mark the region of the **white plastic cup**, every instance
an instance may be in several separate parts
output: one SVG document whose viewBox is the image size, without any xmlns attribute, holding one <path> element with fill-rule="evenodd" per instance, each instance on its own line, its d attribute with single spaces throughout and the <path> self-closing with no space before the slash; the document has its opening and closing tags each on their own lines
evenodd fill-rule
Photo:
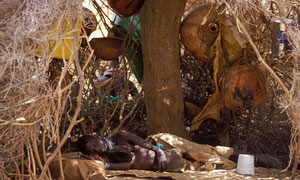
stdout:
<svg viewBox="0 0 300 180">
<path fill-rule="evenodd" d="M 240 174 L 249 175 L 253 175 L 255 174 L 254 169 L 254 157 L 253 155 L 243 154 L 239 154 L 237 165 L 236 172 Z"/>
</svg>

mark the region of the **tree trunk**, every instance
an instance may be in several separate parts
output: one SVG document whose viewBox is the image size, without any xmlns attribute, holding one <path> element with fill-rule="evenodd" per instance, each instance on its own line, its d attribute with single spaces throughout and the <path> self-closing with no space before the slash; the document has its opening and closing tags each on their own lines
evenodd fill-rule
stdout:
<svg viewBox="0 0 300 180">
<path fill-rule="evenodd" d="M 145 98 L 146 104 L 148 125 L 147 130 L 148 134 L 153 134 L 162 132 L 175 134 L 184 138 L 190 138 L 185 128 L 184 119 L 184 110 L 183 97 L 180 79 L 180 63 L 179 58 L 180 54 L 179 47 L 179 31 L 181 19 L 186 2 L 186 0 L 149 0 L 145 2 L 141 11 L 141 26 L 142 46 L 144 66 L 144 78 Z"/>
</svg>

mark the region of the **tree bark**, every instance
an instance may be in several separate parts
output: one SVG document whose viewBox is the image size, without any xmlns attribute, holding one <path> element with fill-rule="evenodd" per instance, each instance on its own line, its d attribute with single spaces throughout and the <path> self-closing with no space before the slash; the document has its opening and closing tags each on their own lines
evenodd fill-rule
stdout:
<svg viewBox="0 0 300 180">
<path fill-rule="evenodd" d="M 145 2 L 141 11 L 141 25 L 142 47 L 144 66 L 144 79 L 145 97 L 148 123 L 147 130 L 148 135 L 162 132 L 175 134 L 184 138 L 189 138 L 184 122 L 184 110 L 183 97 L 180 79 L 180 63 L 179 59 L 180 55 L 179 46 L 179 32 L 180 24 L 186 2 L 186 0 L 149 0 Z"/>
</svg>

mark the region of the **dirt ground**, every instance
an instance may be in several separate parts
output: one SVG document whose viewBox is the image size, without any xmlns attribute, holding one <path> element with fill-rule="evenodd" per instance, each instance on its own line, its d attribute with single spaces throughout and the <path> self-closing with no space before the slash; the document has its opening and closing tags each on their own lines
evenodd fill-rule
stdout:
<svg viewBox="0 0 300 180">
<path fill-rule="evenodd" d="M 197 179 L 201 180 L 208 179 L 259 179 L 263 180 L 272 179 L 290 179 L 291 172 L 289 171 L 285 172 L 281 172 L 281 170 L 273 169 L 259 168 L 255 168 L 255 175 L 249 176 L 251 175 L 242 175 L 235 172 L 235 170 L 224 170 L 202 171 L 196 171 L 181 173 L 174 173 L 166 172 L 162 173 L 147 171 L 134 170 L 124 171 L 107 171 L 106 174 L 107 179 L 112 180 L 133 180 L 152 179 L 159 180 L 157 179 L 185 180 L 193 180 Z M 299 173 L 296 177 L 296 179 L 300 179 Z"/>
</svg>

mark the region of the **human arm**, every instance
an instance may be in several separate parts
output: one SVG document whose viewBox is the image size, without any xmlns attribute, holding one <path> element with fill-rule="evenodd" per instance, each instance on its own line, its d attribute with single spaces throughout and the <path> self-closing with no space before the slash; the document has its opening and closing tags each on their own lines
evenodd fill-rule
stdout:
<svg viewBox="0 0 300 180">
<path fill-rule="evenodd" d="M 110 163 L 106 161 L 108 160 L 104 160 L 106 159 L 101 157 L 97 154 L 92 154 L 90 155 L 83 155 L 83 158 L 90 160 L 95 160 L 102 161 L 105 165 L 106 169 L 111 170 L 126 170 L 130 169 L 132 165 L 135 162 L 131 161 L 133 162 L 116 163 Z"/>
<path fill-rule="evenodd" d="M 149 149 L 155 151 L 159 148 L 156 146 L 146 141 L 142 138 L 130 132 L 124 130 L 120 130 L 113 136 L 116 142 L 116 144 L 121 145 L 125 145 L 129 144 L 134 145 L 138 145 L 144 148 Z"/>
<path fill-rule="evenodd" d="M 166 170 L 167 166 L 167 160 L 164 151 L 161 149 L 160 149 L 154 145 L 146 141 L 142 138 L 132 133 L 127 131 L 122 130 L 120 131 L 119 131 L 113 136 L 116 137 L 117 144 L 121 144 L 125 142 L 129 143 L 133 145 L 138 145 L 144 148 L 151 150 L 155 152 L 158 164 L 158 170 L 162 172 Z"/>
</svg>

